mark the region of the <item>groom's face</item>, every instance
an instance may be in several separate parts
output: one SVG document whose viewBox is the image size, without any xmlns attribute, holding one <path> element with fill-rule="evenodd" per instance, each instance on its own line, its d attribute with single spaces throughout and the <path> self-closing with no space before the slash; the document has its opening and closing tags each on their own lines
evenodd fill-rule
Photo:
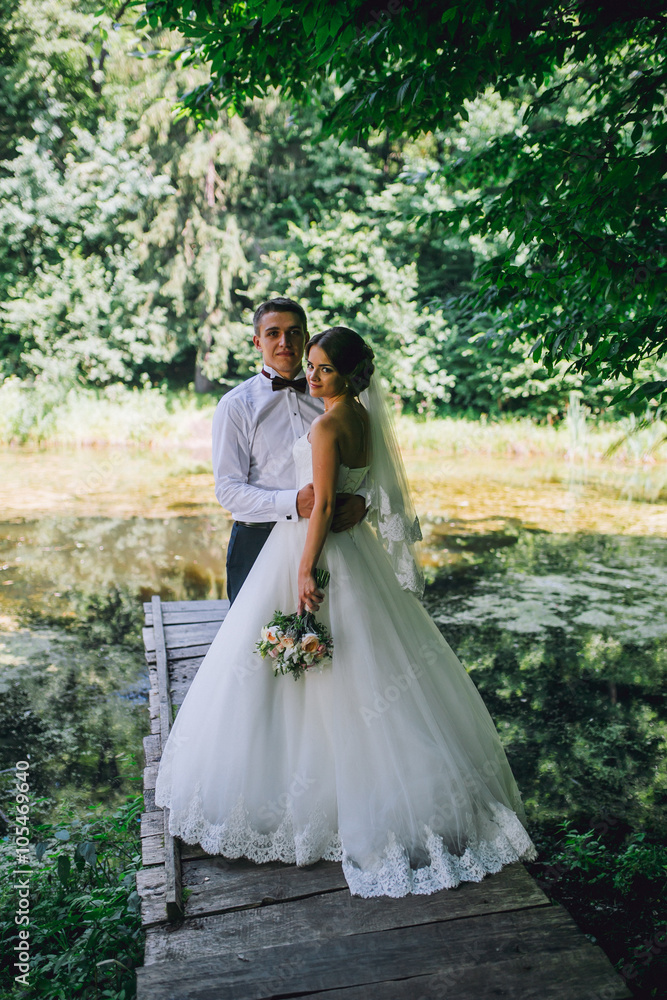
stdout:
<svg viewBox="0 0 667 1000">
<path fill-rule="evenodd" d="M 293 312 L 266 312 L 259 321 L 259 333 L 253 336 L 253 342 L 256 348 L 261 351 L 264 363 L 286 378 L 292 378 L 301 368 L 303 355 L 308 336 L 298 315 Z"/>
</svg>

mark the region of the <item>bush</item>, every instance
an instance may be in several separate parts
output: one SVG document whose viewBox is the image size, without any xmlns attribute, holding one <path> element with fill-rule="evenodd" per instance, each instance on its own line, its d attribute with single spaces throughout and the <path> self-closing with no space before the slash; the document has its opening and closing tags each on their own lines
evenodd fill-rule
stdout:
<svg viewBox="0 0 667 1000">
<path fill-rule="evenodd" d="M 0 938 L 3 956 L 0 968 L 0 997 L 47 998 L 51 1000 L 130 1000 L 135 994 L 135 967 L 142 961 L 143 949 L 139 899 L 134 880 L 141 863 L 139 822 L 143 799 L 140 794 L 130 798 L 111 816 L 96 816 L 84 819 L 69 817 L 63 822 L 37 824 L 32 828 L 35 859 L 31 858 L 29 943 L 30 959 L 29 987 L 14 984 L 14 949 L 18 941 L 18 929 L 14 921 L 17 902 L 14 871 L 16 860 L 11 837 L 0 843 Z"/>
<path fill-rule="evenodd" d="M 661 986 L 667 979 L 667 911 L 665 904 L 667 889 L 667 846 L 649 841 L 644 832 L 632 832 L 623 839 L 610 823 L 610 830 L 577 832 L 572 823 L 565 820 L 556 836 L 538 844 L 541 851 L 540 861 L 529 866 L 531 872 L 549 895 L 566 906 L 582 930 L 604 949 L 636 997 L 655 998 L 662 996 Z"/>
</svg>

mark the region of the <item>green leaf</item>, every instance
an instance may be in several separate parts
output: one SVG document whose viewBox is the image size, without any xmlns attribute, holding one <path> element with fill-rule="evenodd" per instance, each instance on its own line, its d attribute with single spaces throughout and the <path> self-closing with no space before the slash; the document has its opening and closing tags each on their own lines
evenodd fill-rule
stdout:
<svg viewBox="0 0 667 1000">
<path fill-rule="evenodd" d="M 281 8 L 281 0 L 267 0 L 267 2 L 263 4 L 262 11 L 262 25 L 265 27 L 275 19 Z"/>
<path fill-rule="evenodd" d="M 91 867 L 95 866 L 97 859 L 97 855 L 95 845 L 90 842 L 85 842 L 79 845 L 81 855 L 84 859 Z"/>
<path fill-rule="evenodd" d="M 59 855 L 57 861 L 57 872 L 59 880 L 63 884 L 67 884 L 71 869 L 71 862 L 69 857 L 65 855 Z"/>
<path fill-rule="evenodd" d="M 444 11 L 441 17 L 441 23 L 447 23 L 447 22 L 457 18 L 458 14 L 458 6 L 451 6 Z"/>
</svg>

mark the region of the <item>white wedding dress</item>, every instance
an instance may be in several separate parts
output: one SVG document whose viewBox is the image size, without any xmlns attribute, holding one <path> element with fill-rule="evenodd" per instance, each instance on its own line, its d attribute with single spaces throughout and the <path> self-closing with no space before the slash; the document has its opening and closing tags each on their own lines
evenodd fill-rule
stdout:
<svg viewBox="0 0 667 1000">
<path fill-rule="evenodd" d="M 271 661 L 254 652 L 262 628 L 278 609 L 289 614 L 297 609 L 297 573 L 308 523 L 304 518 L 295 523 L 277 523 L 203 661 L 178 712 L 161 760 L 156 787 L 156 803 L 170 808 L 170 831 L 188 843 L 200 843 L 206 852 L 261 861 L 279 860 L 308 866 L 319 859 L 340 860 L 351 892 L 362 897 L 432 892 L 482 878 L 506 864 L 535 857 L 535 849 L 524 828 L 521 798 L 493 723 L 474 684 L 417 598 L 401 588 L 382 544 L 368 523 L 328 536 L 318 565 L 332 574 L 318 618 L 330 629 L 334 642 L 333 661 L 295 681 L 291 675 L 274 677 Z M 312 481 L 311 449 L 306 436 L 296 442 L 294 452 L 300 486 Z M 355 493 L 368 470 L 340 468 L 338 492 Z"/>
</svg>

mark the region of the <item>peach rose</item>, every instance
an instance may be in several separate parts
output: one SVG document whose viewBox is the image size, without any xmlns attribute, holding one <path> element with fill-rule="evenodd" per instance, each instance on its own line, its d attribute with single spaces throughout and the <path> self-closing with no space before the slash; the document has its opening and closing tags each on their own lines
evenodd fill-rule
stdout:
<svg viewBox="0 0 667 1000">
<path fill-rule="evenodd" d="M 317 650 L 319 643 L 319 637 L 315 634 L 310 633 L 304 636 L 301 641 L 301 648 L 306 653 L 313 653 Z"/>
</svg>

